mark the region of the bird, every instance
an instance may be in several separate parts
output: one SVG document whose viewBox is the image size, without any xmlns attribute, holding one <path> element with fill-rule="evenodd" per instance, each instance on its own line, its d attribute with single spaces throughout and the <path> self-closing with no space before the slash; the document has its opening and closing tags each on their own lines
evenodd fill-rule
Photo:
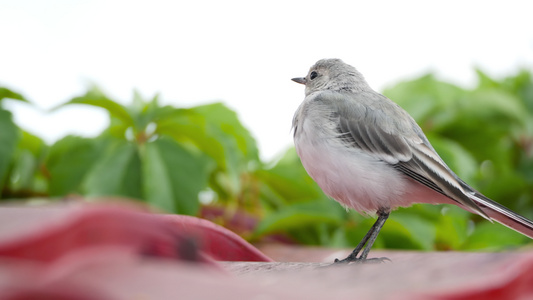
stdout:
<svg viewBox="0 0 533 300">
<path fill-rule="evenodd" d="M 321 59 L 312 66 L 305 77 L 291 78 L 294 82 L 305 85 L 305 98 L 295 112 L 292 123 L 293 138 L 296 151 L 305 170 L 327 195 L 346 207 L 351 208 L 362 214 L 377 214 L 377 220 L 349 256 L 341 260 L 335 258 L 335 263 L 368 262 L 375 260 L 387 260 L 387 258 L 367 258 L 368 254 L 391 211 L 399 207 L 406 207 L 416 203 L 441 204 L 453 204 L 490 221 L 496 221 L 533 239 L 533 222 L 485 196 L 473 188 L 456 175 L 438 155 L 415 120 L 396 103 L 372 89 L 357 69 L 339 59 Z"/>
</svg>

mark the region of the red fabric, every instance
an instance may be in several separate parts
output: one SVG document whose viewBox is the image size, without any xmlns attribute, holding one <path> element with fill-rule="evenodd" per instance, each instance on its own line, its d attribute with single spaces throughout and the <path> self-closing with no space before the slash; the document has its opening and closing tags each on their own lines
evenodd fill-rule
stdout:
<svg viewBox="0 0 533 300">
<path fill-rule="evenodd" d="M 0 300 L 57 299 L 61 300 L 194 299 L 403 299 L 415 300 L 428 299 L 446 300 L 481 299 L 533 299 L 533 253 L 523 252 L 493 253 L 432 252 L 428 253 L 410 252 L 384 254 L 376 250 L 370 254 L 391 257 L 392 263 L 353 265 L 321 268 L 313 264 L 253 263 L 247 261 L 268 262 L 273 261 L 235 234 L 206 220 L 184 216 L 152 214 L 136 207 L 121 205 L 76 205 L 64 204 L 54 207 L 0 208 Z M 309 252 L 302 248 L 292 247 L 284 254 L 303 254 L 305 259 L 309 259 Z M 328 256 L 345 256 L 327 249 L 320 249 Z M 216 260 L 245 261 L 240 263 L 220 264 Z"/>
<path fill-rule="evenodd" d="M 68 253 L 89 248 L 102 247 L 120 247 L 126 252 L 132 252 L 147 256 L 163 257 L 181 260 L 189 260 L 207 263 L 213 260 L 267 261 L 271 260 L 237 235 L 226 229 L 208 221 L 188 216 L 151 214 L 123 206 L 90 206 L 84 206 L 45 208 L 0 208 L 0 228 L 9 228 L 10 232 L 0 231 L 0 256 L 49 262 L 53 261 Z"/>
<path fill-rule="evenodd" d="M 64 204 L 52 207 L 0 207 L 0 299 L 18 300 L 31 299 L 89 300 L 94 299 L 132 299 L 130 291 L 138 289 L 162 297 L 172 295 L 177 283 L 170 285 L 164 271 L 170 267 L 174 273 L 179 274 L 191 268 L 182 264 L 193 262 L 204 272 L 225 273 L 215 260 L 272 261 L 270 259 L 234 233 L 208 221 L 188 216 L 151 214 L 131 205 L 96 205 Z M 150 272 L 143 272 L 144 266 L 149 266 Z M 161 287 L 161 282 L 167 282 L 167 287 Z M 178 283 L 182 290 L 188 287 Z M 114 274 L 122 277 L 118 281 Z"/>
</svg>

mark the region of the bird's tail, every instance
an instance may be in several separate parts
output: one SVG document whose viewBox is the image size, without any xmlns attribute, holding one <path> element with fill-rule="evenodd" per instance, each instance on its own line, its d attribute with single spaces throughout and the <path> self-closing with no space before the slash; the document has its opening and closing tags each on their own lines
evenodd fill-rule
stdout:
<svg viewBox="0 0 533 300">
<path fill-rule="evenodd" d="M 518 232 L 531 238 L 533 238 L 533 221 L 530 220 L 514 212 L 500 204 L 488 198 L 477 192 L 475 192 L 469 196 L 491 219 L 496 221 Z"/>
</svg>

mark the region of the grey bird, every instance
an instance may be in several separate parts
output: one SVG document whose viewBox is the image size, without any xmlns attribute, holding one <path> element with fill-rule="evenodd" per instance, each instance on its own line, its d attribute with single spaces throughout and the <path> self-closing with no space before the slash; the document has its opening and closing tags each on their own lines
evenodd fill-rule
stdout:
<svg viewBox="0 0 533 300">
<path fill-rule="evenodd" d="M 533 239 L 533 222 L 484 196 L 459 178 L 438 155 L 414 119 L 398 105 L 386 97 L 374 91 L 356 69 L 339 59 L 322 59 L 312 66 L 305 77 L 293 78 L 295 82 L 305 85 L 305 98 L 295 113 L 292 123 L 296 150 L 305 169 L 326 194 L 340 203 L 361 213 L 376 213 L 379 218 L 349 256 L 335 262 L 362 262 L 368 260 L 367 256 L 376 238 L 392 210 L 398 207 L 405 207 L 414 203 L 453 204 L 487 219 L 496 221 Z"/>
</svg>

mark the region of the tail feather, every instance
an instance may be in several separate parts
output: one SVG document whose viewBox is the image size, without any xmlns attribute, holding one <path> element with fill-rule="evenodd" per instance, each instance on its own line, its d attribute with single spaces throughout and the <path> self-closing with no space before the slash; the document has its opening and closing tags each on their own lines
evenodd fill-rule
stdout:
<svg viewBox="0 0 533 300">
<path fill-rule="evenodd" d="M 530 220 L 514 212 L 500 204 L 488 198 L 477 192 L 469 196 L 491 219 L 496 221 L 503 225 L 531 238 L 533 238 L 533 221 Z"/>
</svg>

